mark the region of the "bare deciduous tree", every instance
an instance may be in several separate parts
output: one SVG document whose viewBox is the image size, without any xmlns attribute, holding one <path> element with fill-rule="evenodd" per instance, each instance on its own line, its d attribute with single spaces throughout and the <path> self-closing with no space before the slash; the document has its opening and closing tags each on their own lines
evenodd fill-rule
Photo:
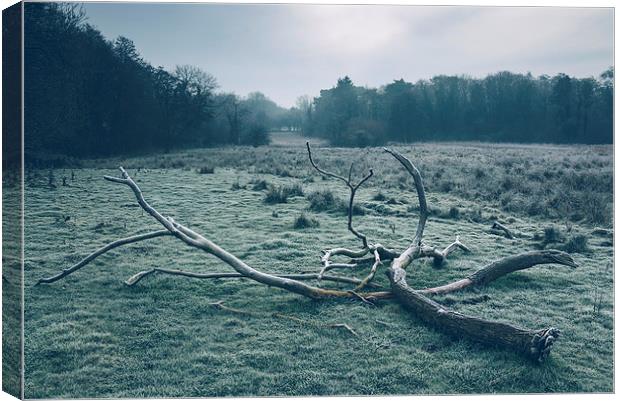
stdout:
<svg viewBox="0 0 620 401">
<path fill-rule="evenodd" d="M 374 175 L 372 169 L 356 183 L 352 180 L 353 163 L 346 177 L 324 170 L 315 163 L 309 143 L 307 145 L 308 156 L 311 164 L 320 174 L 343 182 L 350 190 L 348 209 L 348 229 L 361 243 L 361 248 L 356 250 L 339 247 L 325 250 L 321 259 L 322 266 L 318 274 L 289 274 L 265 273 L 247 264 L 237 257 L 188 227 L 162 214 L 146 201 L 140 188 L 124 169 L 120 167 L 121 177 L 104 176 L 110 182 L 127 185 L 133 192 L 140 207 L 162 225 L 164 229 L 117 240 L 92 253 L 76 264 L 51 277 L 40 279 L 37 284 L 55 282 L 80 269 L 97 257 L 116 247 L 162 236 L 172 236 L 188 245 L 215 256 L 235 270 L 227 273 L 201 273 L 157 268 L 137 273 L 125 282 L 131 287 L 147 276 L 157 273 L 176 275 L 199 279 L 226 278 L 247 278 L 266 285 L 279 288 L 314 299 L 335 298 L 351 298 L 370 303 L 383 299 L 395 299 L 406 308 L 412 311 L 417 318 L 449 334 L 495 345 L 501 345 L 539 361 L 546 359 L 560 332 L 556 328 L 526 329 L 502 322 L 492 321 L 455 312 L 428 298 L 433 295 L 460 291 L 473 286 L 483 286 L 507 274 L 541 264 L 559 264 L 576 268 L 576 264 L 568 254 L 555 250 L 531 251 L 500 259 L 485 266 L 471 275 L 455 282 L 436 287 L 416 290 L 407 283 L 405 271 L 415 259 L 432 258 L 438 263 L 444 262 L 453 251 L 460 250 L 470 252 L 469 248 L 460 241 L 458 235 L 455 241 L 442 250 L 429 246 L 423 242 L 424 230 L 429 213 L 421 174 L 412 162 L 402 154 L 394 150 L 385 148 L 412 176 L 419 203 L 419 218 L 413 240 L 404 251 L 395 251 L 377 242 L 373 242 L 353 226 L 353 212 L 354 198 L 360 187 Z M 366 266 L 371 268 L 363 279 L 325 274 L 329 271 L 340 269 L 360 269 Z M 389 263 L 387 274 L 390 284 L 390 289 L 380 289 L 373 281 L 379 268 Z M 355 286 L 349 289 L 323 287 L 322 280 Z M 333 260 L 336 256 L 349 258 L 341 263 Z M 308 285 L 307 280 L 317 280 L 317 285 Z"/>
</svg>

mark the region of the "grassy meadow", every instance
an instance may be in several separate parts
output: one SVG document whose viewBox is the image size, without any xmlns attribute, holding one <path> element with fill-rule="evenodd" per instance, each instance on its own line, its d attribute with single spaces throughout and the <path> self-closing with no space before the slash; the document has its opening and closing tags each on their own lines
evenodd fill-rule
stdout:
<svg viewBox="0 0 620 401">
<path fill-rule="evenodd" d="M 509 275 L 484 288 L 433 298 L 454 310 L 530 328 L 557 327 L 563 332 L 548 360 L 540 365 L 504 350 L 449 337 L 425 325 L 392 300 L 371 306 L 355 301 L 315 301 L 246 280 L 230 279 L 200 280 L 160 275 L 149 276 L 132 288 L 122 282 L 139 271 L 156 267 L 203 272 L 230 272 L 233 268 L 168 236 L 118 248 L 57 283 L 33 287 L 39 278 L 57 273 L 108 242 L 134 233 L 160 229 L 154 220 L 141 210 L 128 187 L 103 181 L 103 174 L 117 175 L 116 166 L 123 165 L 142 188 L 145 198 L 159 211 L 192 228 L 263 272 L 318 272 L 320 249 L 359 244 L 347 230 L 343 204 L 348 194 L 341 182 L 323 178 L 310 167 L 303 139 L 279 133 L 272 146 L 205 149 L 123 159 L 89 160 L 73 168 L 31 169 L 26 172 L 25 204 L 25 394 L 26 398 L 171 397 L 212 397 L 219 396 L 613 392 L 613 155 L 611 146 L 496 145 L 472 143 L 425 143 L 413 146 L 395 146 L 418 166 L 425 181 L 431 211 L 424 242 L 442 248 L 458 236 L 474 253 L 454 253 L 441 268 L 421 259 L 409 267 L 408 283 L 417 288 L 443 284 L 466 276 L 496 258 L 545 247 L 570 251 L 580 268 L 545 265 Z M 376 174 L 358 193 L 354 225 L 372 240 L 400 250 L 406 248 L 417 226 L 417 201 L 411 179 L 396 161 L 379 148 L 350 149 L 315 146 L 314 155 L 319 166 L 344 174 L 355 159 L 354 175 L 359 177 L 371 166 Z M 513 240 L 488 232 L 496 219 L 516 233 Z M 241 314 L 212 307 L 217 302 L 252 314 Z M 359 336 L 326 325 L 347 323 Z M 381 271 L 375 281 L 387 287 L 387 279 Z M 306 322 L 279 318 L 274 313 L 292 316 Z"/>
</svg>

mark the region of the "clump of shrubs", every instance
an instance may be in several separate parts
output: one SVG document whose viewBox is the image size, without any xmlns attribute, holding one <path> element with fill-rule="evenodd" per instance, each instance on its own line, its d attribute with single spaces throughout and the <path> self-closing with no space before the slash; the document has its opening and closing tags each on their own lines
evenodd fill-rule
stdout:
<svg viewBox="0 0 620 401">
<path fill-rule="evenodd" d="M 201 174 L 214 174 L 214 167 L 208 166 L 203 166 L 198 169 L 198 173 Z M 172 167 L 174 168 L 177 167 L 173 165 Z M 182 167 L 181 165 L 180 167 Z"/>
<path fill-rule="evenodd" d="M 298 184 L 295 184 L 291 186 L 286 186 L 282 188 L 282 191 L 287 194 L 288 197 L 298 196 L 302 197 L 304 196 L 304 192 L 302 187 Z"/>
<path fill-rule="evenodd" d="M 268 192 L 266 194 L 264 199 L 265 203 L 271 204 L 282 203 L 287 203 L 289 197 L 300 196 L 304 196 L 303 190 L 301 186 L 297 184 L 290 186 L 269 186 Z"/>
<path fill-rule="evenodd" d="M 565 252 L 572 253 L 585 253 L 589 252 L 588 239 L 584 234 L 579 234 L 570 237 L 568 241 L 563 248 Z"/>
<path fill-rule="evenodd" d="M 482 209 L 479 207 L 472 211 L 469 217 L 473 222 L 477 223 L 481 223 L 485 221 L 485 220 L 482 213 Z"/>
<path fill-rule="evenodd" d="M 169 159 L 165 168 L 179 169 L 183 168 L 187 166 L 186 161 L 182 159 L 173 159 L 171 160 Z"/>
<path fill-rule="evenodd" d="M 452 219 L 458 219 L 460 215 L 460 211 L 458 207 L 454 207 L 454 206 L 450 208 L 448 212 L 448 217 Z"/>
<path fill-rule="evenodd" d="M 281 187 L 271 186 L 265 196 L 264 201 L 265 203 L 270 204 L 287 203 L 288 199 L 288 193 Z"/>
<path fill-rule="evenodd" d="M 319 221 L 302 213 L 302 214 L 298 216 L 295 220 L 293 225 L 294 229 L 298 229 L 313 228 L 319 227 L 320 225 Z"/>
<path fill-rule="evenodd" d="M 255 191 L 261 191 L 265 190 L 269 187 L 269 183 L 265 180 L 259 179 L 257 179 L 250 182 L 252 185 L 252 190 Z"/>
<path fill-rule="evenodd" d="M 613 214 L 611 203 L 606 196 L 600 193 L 583 192 L 579 198 L 579 202 L 582 210 L 584 219 L 588 222 L 594 224 L 609 224 L 610 218 Z"/>
<path fill-rule="evenodd" d="M 344 202 L 338 198 L 329 190 L 323 190 L 321 191 L 317 191 L 310 193 L 307 197 L 310 203 L 308 208 L 313 211 L 318 212 L 329 211 L 340 206 Z"/>
<path fill-rule="evenodd" d="M 562 237 L 560 231 L 554 226 L 549 226 L 544 228 L 543 242 L 545 245 L 548 244 L 562 242 Z"/>
<path fill-rule="evenodd" d="M 378 201 L 384 201 L 386 200 L 386 196 L 381 192 L 377 192 L 373 197 L 373 200 Z"/>
<path fill-rule="evenodd" d="M 231 190 L 235 191 L 243 189 L 245 189 L 245 187 L 243 184 L 242 186 L 238 180 L 231 185 Z"/>
<path fill-rule="evenodd" d="M 348 213 L 348 204 L 344 201 L 336 196 L 329 190 L 324 190 L 320 191 L 311 192 L 307 197 L 310 203 L 309 206 L 309 210 L 316 212 L 337 212 Z M 365 213 L 362 207 L 354 204 L 352 212 L 355 215 L 364 215 Z"/>
</svg>

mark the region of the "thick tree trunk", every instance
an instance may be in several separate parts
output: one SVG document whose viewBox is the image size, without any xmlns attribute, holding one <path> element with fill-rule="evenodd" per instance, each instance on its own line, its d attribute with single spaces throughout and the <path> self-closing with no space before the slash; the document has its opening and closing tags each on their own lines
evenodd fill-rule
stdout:
<svg viewBox="0 0 620 401">
<path fill-rule="evenodd" d="M 540 362 L 548 356 L 554 342 L 559 336 L 559 330 L 552 328 L 537 330 L 524 329 L 505 323 L 486 320 L 452 311 L 409 287 L 406 281 L 406 274 L 404 270 L 398 267 L 391 267 L 388 271 L 388 276 L 390 280 L 392 291 L 397 300 L 406 308 L 414 312 L 417 317 L 424 322 L 432 325 L 448 334 L 458 337 L 466 337 L 470 339 L 488 344 L 501 346 L 526 355 L 528 357 Z"/>
</svg>

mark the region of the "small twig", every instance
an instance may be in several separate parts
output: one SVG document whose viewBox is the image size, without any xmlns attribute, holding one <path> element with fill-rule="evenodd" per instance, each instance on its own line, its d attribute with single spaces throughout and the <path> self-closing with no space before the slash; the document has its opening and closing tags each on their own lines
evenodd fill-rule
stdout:
<svg viewBox="0 0 620 401">
<path fill-rule="evenodd" d="M 377 306 L 372 302 L 355 291 L 353 290 L 346 291 L 353 295 L 362 301 L 362 302 L 371 306 Z"/>
<path fill-rule="evenodd" d="M 341 327 L 345 329 L 355 336 L 358 337 L 358 335 L 349 325 L 342 323 L 338 323 L 340 324 L 330 324 L 329 327 L 332 327 L 337 328 Z"/>
</svg>

